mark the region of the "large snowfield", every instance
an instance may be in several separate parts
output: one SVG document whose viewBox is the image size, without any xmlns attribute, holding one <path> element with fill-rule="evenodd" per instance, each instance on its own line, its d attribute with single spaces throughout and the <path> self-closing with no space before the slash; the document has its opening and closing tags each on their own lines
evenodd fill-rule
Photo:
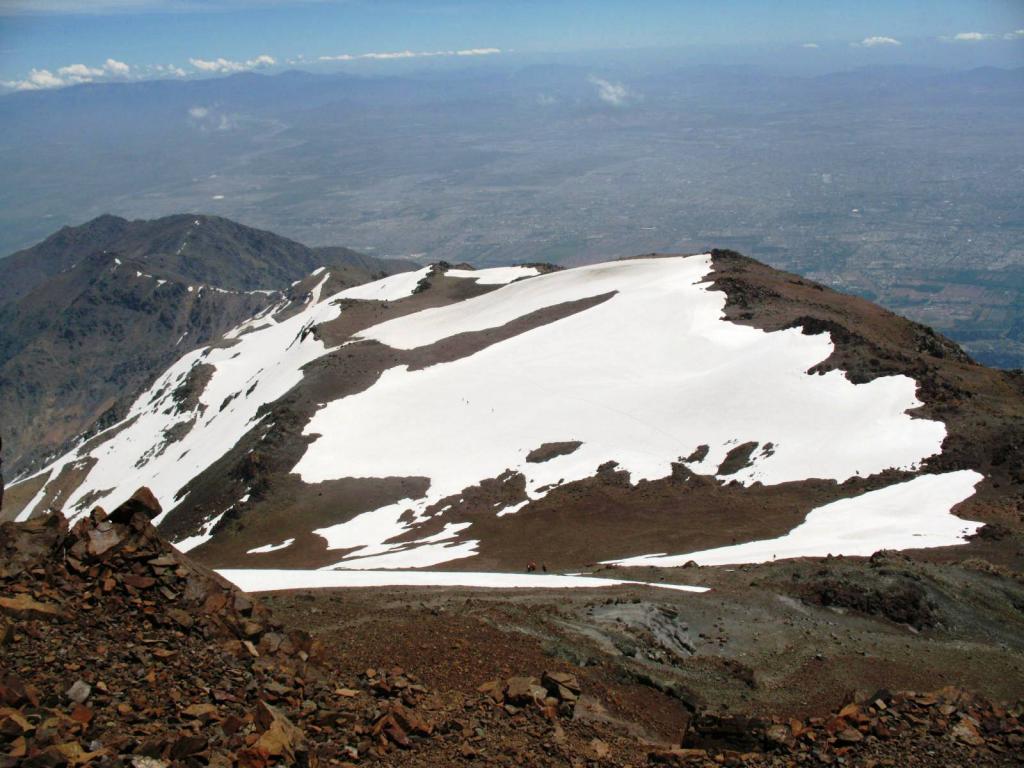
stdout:
<svg viewBox="0 0 1024 768">
<path fill-rule="evenodd" d="M 898 375 L 855 386 L 840 372 L 811 376 L 805 372 L 833 351 L 828 335 L 806 336 L 797 329 L 768 333 L 722 319 L 725 295 L 702 282 L 712 267 L 709 255 L 685 258 L 643 259 L 607 263 L 531 278 L 467 301 L 398 318 L 364 331 L 361 336 L 401 349 L 419 348 L 456 334 L 495 328 L 542 308 L 614 292 L 607 302 L 496 344 L 465 358 L 415 371 L 392 367 L 367 391 L 324 405 L 305 430 L 316 437 L 294 469 L 308 483 L 344 477 L 426 476 L 432 480 L 427 496 L 366 513 L 355 520 L 317 531 L 335 548 L 361 546 L 335 565 L 341 568 L 421 567 L 473 554 L 472 540 L 451 548 L 424 541 L 429 553 L 385 543 L 409 527 L 398 519 L 410 508 L 420 521 L 429 505 L 512 468 L 526 476 L 529 497 L 541 498 L 545 486 L 592 477 L 598 465 L 615 460 L 634 480 L 667 477 L 672 465 L 705 443 L 711 450 L 692 470 L 713 475 L 732 446 L 752 440 L 772 450 L 759 450 L 752 465 L 730 476 L 742 482 L 771 484 L 813 478 L 844 480 L 856 474 L 869 475 L 890 467 L 914 469 L 921 460 L 939 451 L 946 430 L 940 422 L 912 418 L 906 411 L 920 405 L 913 380 Z M 525 455 L 545 442 L 581 441 L 580 449 L 540 464 L 528 463 Z"/>
<path fill-rule="evenodd" d="M 606 300 L 458 359 L 412 371 L 401 365 L 385 371 L 368 390 L 323 404 L 304 430 L 313 439 L 293 470 L 308 484 L 341 478 L 428 477 L 431 485 L 425 497 L 398 502 L 317 531 L 332 549 L 355 549 L 329 568 L 366 570 L 430 567 L 476 553 L 468 522 L 401 546 L 387 543 L 424 519 L 428 506 L 511 469 L 525 475 L 529 499 L 543 498 L 546 487 L 592 477 L 598 466 L 613 460 L 635 481 L 661 478 L 702 444 L 710 448 L 702 460 L 687 465 L 697 474 L 714 475 L 728 452 L 740 443 L 757 442 L 750 465 L 727 477 L 747 485 L 871 475 L 892 467 L 914 471 L 924 459 L 941 451 L 944 424 L 909 415 L 919 404 L 913 379 L 895 375 L 853 385 L 843 373 L 807 374 L 834 349 L 828 335 L 807 336 L 798 329 L 768 332 L 724 320 L 725 294 L 705 281 L 712 267 L 710 255 L 612 262 L 546 274 L 529 267 L 449 271 L 449 275 L 502 287 L 470 300 L 406 315 L 365 330 L 348 345 L 371 339 L 404 351 L 419 348 L 457 334 L 496 328 L 533 312 L 584 299 L 609 296 Z M 73 517 L 97 503 L 111 509 L 142 485 L 151 488 L 168 514 L 180 502 L 184 486 L 225 454 L 252 428 L 272 429 L 256 412 L 303 381 L 303 366 L 331 351 L 308 330 L 341 314 L 337 299 L 402 301 L 430 271 L 426 268 L 321 297 L 326 272 L 300 312 L 277 323 L 268 310 L 227 335 L 230 345 L 200 349 L 184 356 L 136 401 L 114 436 L 87 452 L 81 445 L 46 469 L 54 478 L 65 466 L 91 467 L 84 482 L 59 504 Z M 624 561 L 666 565 L 680 562 L 752 562 L 780 557 L 954 544 L 977 526 L 949 515 L 951 507 L 971 494 L 980 475 L 967 471 L 914 480 L 815 510 L 804 524 L 777 540 L 684 555 L 644 555 Z M 214 369 L 197 408 L 178 414 L 173 393 L 200 362 Z M 546 442 L 582 442 L 576 451 L 539 463 L 527 463 L 526 455 Z M 207 539 L 221 510 L 214 510 L 186 545 L 197 546 Z M 179 441 L 166 443 L 166 433 L 192 425 Z M 42 490 L 20 516 L 27 517 L 43 498 Z M 522 504 L 494 512 L 514 515 Z"/>
</svg>

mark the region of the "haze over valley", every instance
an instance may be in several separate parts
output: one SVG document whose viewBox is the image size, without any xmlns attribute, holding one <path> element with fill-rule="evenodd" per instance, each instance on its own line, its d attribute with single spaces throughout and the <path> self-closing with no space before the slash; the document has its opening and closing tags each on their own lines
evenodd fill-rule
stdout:
<svg viewBox="0 0 1024 768">
<path fill-rule="evenodd" d="M 872 299 L 949 334 L 981 361 L 1008 368 L 1024 363 L 1024 68 L 943 69 L 903 65 L 863 67 L 828 73 L 778 74 L 763 66 L 664 62 L 661 57 L 595 56 L 506 57 L 465 69 L 360 74 L 246 73 L 212 80 L 93 84 L 0 97 L 0 174 L 0 253 L 30 245 L 61 225 L 79 223 L 106 212 L 137 219 L 190 211 L 224 216 L 314 245 L 345 244 L 368 254 L 488 265 L 540 261 L 574 265 L 635 253 L 728 247 Z"/>
</svg>

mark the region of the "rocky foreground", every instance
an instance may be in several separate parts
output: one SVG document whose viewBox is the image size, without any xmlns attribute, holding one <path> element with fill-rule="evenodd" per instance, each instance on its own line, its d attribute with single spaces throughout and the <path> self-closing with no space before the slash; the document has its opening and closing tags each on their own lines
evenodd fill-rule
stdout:
<svg viewBox="0 0 1024 768">
<path fill-rule="evenodd" d="M 283 625 L 262 605 L 168 545 L 149 523 L 159 507 L 145 489 L 108 515 L 99 510 L 70 528 L 60 515 L 0 525 L 0 766 L 206 766 L 336 765 L 679 766 L 728 765 L 998 766 L 1023 764 L 1024 704 L 1001 706 L 953 687 L 930 693 L 876 691 L 853 695 L 843 708 L 814 717 L 747 717 L 695 708 L 650 715 L 675 736 L 656 738 L 610 712 L 618 702 L 568 661 L 554 655 L 544 666 L 525 660 L 514 675 L 479 651 L 478 665 L 493 664 L 494 679 L 474 686 L 427 686 L 422 678 L 437 678 L 436 662 L 423 657 L 421 670 L 384 665 L 357 671 L 349 658 L 302 629 Z M 388 657 L 388 645 L 369 634 L 349 638 L 379 659 Z M 463 641 L 454 636 L 441 639 L 455 647 Z"/>
</svg>

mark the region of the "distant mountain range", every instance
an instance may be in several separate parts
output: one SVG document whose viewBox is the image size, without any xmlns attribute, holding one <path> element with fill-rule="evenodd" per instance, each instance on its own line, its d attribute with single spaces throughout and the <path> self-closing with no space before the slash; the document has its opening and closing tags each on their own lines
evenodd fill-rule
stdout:
<svg viewBox="0 0 1024 768">
<path fill-rule="evenodd" d="M 191 214 L 134 222 L 107 215 L 77 227 L 65 227 L 39 244 L 0 261 L 0 405 L 7 467 L 16 471 L 95 425 L 116 421 L 136 394 L 150 384 L 155 375 L 181 355 L 218 339 L 228 329 L 301 288 L 291 285 L 319 266 L 329 266 L 340 284 L 355 285 L 414 267 L 411 263 L 374 259 L 344 248 L 313 249 L 271 233 L 250 228 L 219 217 Z"/>
<path fill-rule="evenodd" d="M 165 535 L 212 566 L 235 569 L 230 577 L 257 588 L 264 568 L 300 569 L 293 586 L 343 583 L 349 574 L 413 568 L 480 572 L 521 570 L 528 562 L 575 574 L 603 561 L 632 566 L 739 563 L 828 554 L 869 555 L 879 549 L 948 548 L 1012 513 L 1024 488 L 1018 448 L 1024 444 L 1024 376 L 978 366 L 951 341 L 874 305 L 724 250 L 691 256 L 653 255 L 564 270 L 533 264 L 477 270 L 442 263 L 355 286 L 329 266 L 316 267 L 287 294 L 217 338 L 210 329 L 200 347 L 162 351 L 175 358 L 132 403 L 39 472 L 9 489 L 4 515 L 26 517 L 57 507 L 73 517 L 118 505 L 142 485 L 151 489 L 164 511 L 156 520 Z M 149 280 L 124 263 L 101 262 L 112 283 Z M 217 328 L 244 311 L 239 303 L 217 314 Z M 133 349 L 150 342 L 124 337 Z"/>
</svg>

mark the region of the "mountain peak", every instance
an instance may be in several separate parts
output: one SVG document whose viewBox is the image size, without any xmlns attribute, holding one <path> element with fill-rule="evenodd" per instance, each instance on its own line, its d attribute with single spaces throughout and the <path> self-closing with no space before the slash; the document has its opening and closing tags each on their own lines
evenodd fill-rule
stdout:
<svg viewBox="0 0 1024 768">
<path fill-rule="evenodd" d="M 160 370 L 196 346 L 208 343 L 286 294 L 292 284 L 323 265 L 331 266 L 349 286 L 413 266 L 399 261 L 380 261 L 344 248 L 316 250 L 277 235 L 212 215 L 188 213 L 151 220 L 128 220 L 107 213 L 76 227 L 65 227 L 37 245 L 2 260 L 4 279 L 0 284 L 0 413 L 4 413 L 8 466 L 20 467 L 89 428 L 99 417 L 114 418 L 122 406 Z M 44 410 L 53 419 L 45 425 L 36 418 Z"/>
</svg>

